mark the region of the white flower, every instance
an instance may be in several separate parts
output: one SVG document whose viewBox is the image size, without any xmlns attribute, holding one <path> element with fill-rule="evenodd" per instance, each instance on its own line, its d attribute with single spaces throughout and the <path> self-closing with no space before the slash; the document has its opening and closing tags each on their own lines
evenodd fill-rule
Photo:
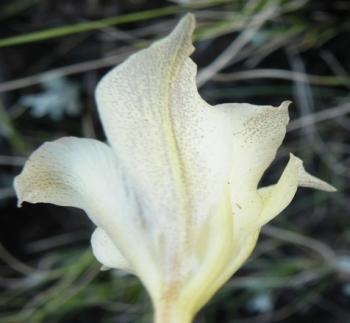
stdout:
<svg viewBox="0 0 350 323">
<path fill-rule="evenodd" d="M 21 205 L 24 200 L 32 203 L 43 202 L 83 208 L 97 228 L 91 238 L 94 255 L 105 267 L 116 268 L 131 272 L 139 277 L 150 294 L 156 311 L 155 323 L 189 323 L 196 313 L 243 263 L 253 250 L 261 227 L 281 212 L 291 201 L 299 185 L 334 192 L 332 186 L 306 173 L 300 159 L 292 155 L 279 181 L 274 185 L 258 189 L 258 184 L 264 172 L 272 161 L 285 135 L 288 121 L 287 101 L 278 107 L 243 104 L 222 104 L 214 107 L 205 102 L 198 94 L 195 81 L 197 67 L 189 57 L 193 50 L 191 38 L 195 23 L 193 15 L 188 14 L 169 36 L 140 51 L 111 71 L 100 82 L 96 91 L 97 104 L 109 145 L 90 139 L 67 137 L 43 145 L 31 155 L 22 172 L 15 180 L 15 188 Z"/>
</svg>

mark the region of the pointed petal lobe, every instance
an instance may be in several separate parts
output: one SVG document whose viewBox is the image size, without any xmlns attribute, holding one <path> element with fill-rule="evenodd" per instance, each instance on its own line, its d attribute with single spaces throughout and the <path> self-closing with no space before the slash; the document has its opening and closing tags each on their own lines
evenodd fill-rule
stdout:
<svg viewBox="0 0 350 323">
<path fill-rule="evenodd" d="M 291 202 L 297 190 L 298 186 L 313 188 L 330 192 L 337 191 L 334 187 L 323 181 L 311 175 L 305 171 L 302 160 L 290 153 L 290 158 L 286 167 L 277 184 L 259 189 L 259 193 L 263 200 L 263 210 L 260 216 L 259 221 L 262 225 L 268 222 L 284 210 Z"/>
</svg>

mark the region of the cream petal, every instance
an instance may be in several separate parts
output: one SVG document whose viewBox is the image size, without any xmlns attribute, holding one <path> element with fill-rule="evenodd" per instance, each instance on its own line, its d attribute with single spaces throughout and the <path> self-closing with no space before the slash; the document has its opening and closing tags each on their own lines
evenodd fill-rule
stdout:
<svg viewBox="0 0 350 323">
<path fill-rule="evenodd" d="M 160 232 L 166 237 L 163 250 L 172 250 L 168 255 L 177 255 L 180 251 L 175 248 L 184 248 L 189 239 L 190 232 L 195 225 L 210 214 L 218 201 L 228 175 L 230 158 L 230 138 L 232 131 L 228 120 L 225 115 L 204 102 L 199 95 L 195 85 L 196 66 L 189 57 L 193 50 L 191 38 L 195 22 L 193 15 L 187 15 L 169 36 L 157 42 L 150 47 L 133 55 L 126 61 L 108 73 L 99 84 L 96 91 L 96 98 L 100 114 L 108 139 L 137 191 L 143 212 L 148 219 L 157 223 L 156 227 L 160 228 Z"/>
<path fill-rule="evenodd" d="M 157 276 L 158 272 L 152 251 L 149 244 L 147 225 L 143 220 L 138 208 L 138 204 L 118 164 L 113 150 L 105 144 L 95 140 L 66 137 L 53 142 L 45 143 L 34 152 L 26 163 L 22 172 L 15 179 L 14 185 L 20 204 L 25 201 L 33 203 L 51 203 L 63 206 L 71 206 L 84 209 L 92 221 L 99 227 L 104 230 L 127 258 L 131 266 L 141 279 L 151 294 L 157 290 L 158 286 Z"/>
<path fill-rule="evenodd" d="M 226 189 L 226 194 L 224 194 L 222 202 L 219 207 L 207 220 L 203 225 L 198 237 L 196 245 L 197 249 L 197 263 L 195 268 L 192 273 L 192 277 L 187 283 L 183 291 L 182 298 L 189 308 L 196 312 L 208 296 L 208 290 L 211 290 L 211 286 L 227 265 L 227 259 L 231 256 L 233 249 L 233 242 L 234 238 L 232 232 L 232 224 L 231 207 L 229 197 L 229 193 Z"/>
<path fill-rule="evenodd" d="M 223 109 L 231 118 L 233 133 L 232 143 L 233 147 L 233 157 L 231 166 L 232 171 L 231 175 L 233 180 L 229 184 L 235 189 L 235 185 L 242 188 L 242 180 L 244 177 L 244 185 L 248 185 L 252 189 L 256 189 L 259 182 L 263 174 L 275 157 L 276 153 L 284 138 L 286 133 L 286 127 L 289 121 L 288 108 L 290 101 L 285 101 L 279 107 L 267 106 L 260 106 L 248 104 L 223 104 L 216 107 Z"/>
<path fill-rule="evenodd" d="M 257 219 L 263 207 L 262 199 L 256 188 L 263 174 L 275 157 L 276 153 L 284 138 L 289 119 L 288 112 L 289 101 L 285 101 L 279 107 L 265 106 L 259 106 L 248 104 L 221 104 L 216 107 L 230 120 L 233 134 L 232 139 L 232 152 L 231 173 L 228 181 L 230 189 L 232 215 L 233 221 L 231 230 L 233 239 L 231 243 L 232 245 L 231 257 L 228 257 L 226 265 L 216 279 L 207 284 L 205 292 L 201 294 L 202 299 L 197 303 L 200 308 L 242 265 L 254 248 L 261 229 Z"/>
<path fill-rule="evenodd" d="M 65 137 L 52 142 L 45 143 L 36 150 L 29 158 L 24 167 L 22 172 L 15 179 L 14 184 L 20 206 L 24 201 L 32 203 L 50 203 L 62 206 L 71 206 L 81 208 L 86 210 L 94 223 L 98 225 L 108 225 L 110 219 L 104 218 L 102 214 L 99 214 L 99 218 L 95 217 L 93 210 L 100 206 L 105 208 L 110 206 L 112 201 L 124 192 L 121 179 L 121 173 L 117 166 L 117 162 L 112 149 L 105 144 L 96 140 L 71 137 Z"/>
<path fill-rule="evenodd" d="M 275 157 L 277 150 L 281 144 L 286 133 L 286 127 L 289 120 L 288 107 L 291 102 L 287 101 L 282 103 L 279 107 L 265 106 L 260 106 L 248 104 L 222 104 L 217 106 L 227 117 L 230 121 L 232 129 L 231 142 L 232 151 L 231 172 L 228 181 L 231 193 L 234 233 L 236 235 L 254 225 L 256 218 L 261 213 L 262 203 L 261 198 L 257 191 L 258 184 L 263 174 Z"/>
<path fill-rule="evenodd" d="M 290 159 L 277 184 L 259 189 L 259 194 L 263 201 L 263 209 L 261 214 L 259 217 L 259 225 L 262 225 L 268 222 L 284 210 L 291 202 L 297 190 L 298 186 L 313 188 L 325 191 L 332 192 L 337 191 L 334 187 L 323 181 L 311 175 L 305 171 L 302 160 L 290 153 Z"/>
<path fill-rule="evenodd" d="M 196 304 L 196 311 L 205 305 L 210 299 L 230 278 L 245 262 L 254 250 L 260 231 L 261 230 L 257 230 L 245 234 L 238 239 L 234 243 L 234 247 L 232 248 L 231 259 L 226 265 L 226 266 L 216 278 L 206 286 L 206 290 L 200 295 L 198 295 L 198 300 Z"/>
<path fill-rule="evenodd" d="M 239 231 L 261 211 L 261 199 L 257 192 L 257 185 L 263 173 L 273 159 L 285 135 L 288 119 L 287 102 L 276 108 L 269 106 L 257 106 L 246 104 L 229 104 L 212 107 L 202 100 L 198 93 L 195 82 L 196 66 L 188 56 L 192 53 L 191 37 L 194 26 L 194 17 L 188 14 L 169 36 L 146 49 L 137 53 L 107 74 L 99 84 L 96 93 L 96 97 L 101 117 L 108 139 L 138 192 L 138 196 L 144 213 L 150 222 L 156 222 L 160 232 L 159 236 L 166 236 L 162 253 L 165 257 L 165 261 L 171 269 L 174 263 L 170 258 L 185 253 L 181 248 L 192 249 L 189 244 L 191 231 L 198 229 L 203 221 L 214 212 L 228 182 L 231 188 L 233 213 L 245 213 L 234 221 L 235 230 Z"/>
<path fill-rule="evenodd" d="M 103 266 L 103 268 L 118 269 L 129 272 L 132 271 L 131 267 L 127 259 L 123 255 L 104 230 L 100 228 L 96 228 L 91 237 L 91 244 L 93 253 L 96 258 Z"/>
</svg>

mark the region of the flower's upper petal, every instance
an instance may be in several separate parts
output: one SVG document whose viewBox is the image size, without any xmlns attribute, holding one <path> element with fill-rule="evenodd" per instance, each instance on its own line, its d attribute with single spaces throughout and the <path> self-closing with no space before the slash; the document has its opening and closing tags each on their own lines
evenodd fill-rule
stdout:
<svg viewBox="0 0 350 323">
<path fill-rule="evenodd" d="M 185 241 L 191 227 L 210 213 L 223 189 L 223 181 L 228 177 L 230 142 L 230 128 L 228 119 L 200 98 L 195 84 L 196 66 L 189 57 L 193 50 L 191 39 L 194 26 L 194 19 L 192 15 L 187 15 L 169 36 L 155 43 L 150 47 L 133 55 L 126 61 L 107 74 L 98 85 L 96 95 L 99 111 L 108 139 L 137 191 L 143 211 L 149 221 L 156 221 L 164 235 L 168 235 L 167 241 L 171 243 Z"/>
<path fill-rule="evenodd" d="M 94 232 L 91 237 L 91 244 L 93 252 L 97 260 L 106 268 L 120 269 L 128 272 L 132 271 L 130 264 L 126 258 L 122 254 L 118 248 L 113 242 L 108 235 L 104 230 L 100 228 L 96 228 Z"/>
<path fill-rule="evenodd" d="M 150 291 L 151 285 L 158 285 L 152 279 L 156 276 L 153 257 L 150 250 L 146 236 L 148 233 L 138 212 L 138 205 L 129 189 L 127 182 L 120 169 L 113 151 L 109 146 L 96 140 L 71 137 L 65 137 L 53 142 L 45 143 L 34 152 L 26 163 L 22 172 L 15 179 L 15 188 L 20 204 L 25 201 L 33 203 L 51 203 L 63 206 L 71 206 L 84 209 L 89 217 L 97 226 L 105 231 L 126 257 L 132 268 L 140 277 Z"/>
<path fill-rule="evenodd" d="M 233 133 L 232 146 L 233 144 L 233 151 L 232 180 L 231 185 L 242 186 L 240 178 L 244 179 L 244 185 L 249 185 L 249 187 L 256 188 L 263 174 L 275 157 L 276 153 L 284 138 L 286 133 L 286 127 L 289 121 L 288 111 L 289 101 L 285 101 L 279 107 L 267 106 L 260 106 L 249 104 L 223 104 L 218 106 L 218 108 L 224 108 L 229 113 L 231 109 L 231 114 Z"/>
<path fill-rule="evenodd" d="M 334 187 L 323 181 L 311 175 L 305 171 L 302 160 L 291 154 L 290 159 L 277 184 L 259 189 L 259 194 L 263 201 L 263 210 L 259 218 L 259 224 L 262 225 L 266 223 L 272 219 L 285 209 L 291 202 L 297 190 L 298 186 L 313 188 L 330 192 L 337 190 Z"/>
</svg>

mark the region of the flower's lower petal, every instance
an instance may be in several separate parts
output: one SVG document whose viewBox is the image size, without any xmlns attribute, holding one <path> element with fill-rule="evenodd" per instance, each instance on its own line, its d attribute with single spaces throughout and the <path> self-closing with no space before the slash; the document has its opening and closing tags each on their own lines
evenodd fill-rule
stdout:
<svg viewBox="0 0 350 323">
<path fill-rule="evenodd" d="M 123 255 L 104 230 L 100 228 L 96 228 L 94 232 L 91 237 L 91 244 L 94 255 L 99 262 L 106 268 L 120 269 L 128 272 L 132 271 L 131 267 L 127 259 Z"/>
<path fill-rule="evenodd" d="M 297 190 L 297 186 L 313 188 L 330 192 L 337 190 L 334 187 L 323 181 L 311 175 L 305 171 L 302 160 L 291 154 L 290 159 L 286 167 L 277 184 L 259 189 L 259 194 L 263 201 L 263 209 L 258 221 L 260 226 L 267 223 L 285 209 L 291 202 Z"/>
<path fill-rule="evenodd" d="M 103 143 L 96 140 L 71 137 L 65 137 L 55 141 L 46 143 L 41 146 L 31 155 L 26 163 L 22 172 L 15 179 L 14 183 L 19 205 L 24 201 L 32 203 L 50 203 L 62 206 L 71 206 L 85 209 L 96 225 L 107 224 L 109 219 L 103 216 L 99 213 L 100 218 L 96 217 L 94 213 L 94 209 L 106 208 L 111 205 L 111 201 L 116 199 L 122 190 L 120 172 L 117 167 L 116 159 L 110 147 Z"/>
<path fill-rule="evenodd" d="M 20 204 L 25 201 L 33 203 L 51 203 L 63 206 L 71 206 L 84 209 L 92 221 L 104 231 L 127 259 L 132 269 L 141 279 L 151 294 L 157 292 L 158 285 L 158 271 L 155 265 L 155 258 L 149 244 L 147 224 L 143 220 L 138 204 L 134 197 L 133 192 L 119 167 L 113 151 L 109 146 L 96 140 L 71 137 L 65 137 L 53 142 L 45 143 L 34 152 L 26 163 L 24 169 L 15 179 L 15 188 Z"/>
</svg>

